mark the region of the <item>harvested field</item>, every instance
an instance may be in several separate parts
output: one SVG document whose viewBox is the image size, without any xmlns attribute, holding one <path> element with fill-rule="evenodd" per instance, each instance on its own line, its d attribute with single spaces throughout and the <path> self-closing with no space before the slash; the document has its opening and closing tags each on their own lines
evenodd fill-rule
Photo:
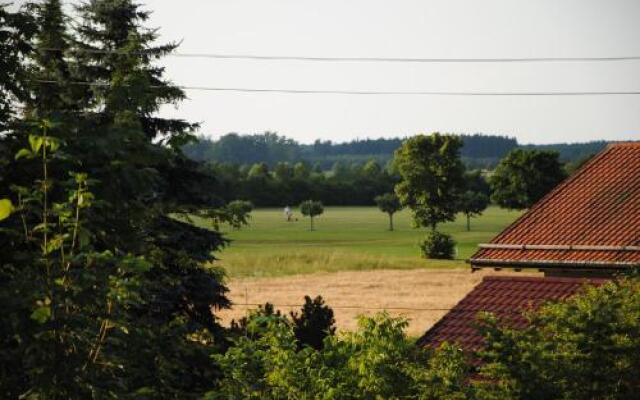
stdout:
<svg viewBox="0 0 640 400">
<path fill-rule="evenodd" d="M 394 316 L 404 316 L 410 320 L 408 335 L 416 337 L 421 335 L 439 319 L 480 281 L 485 275 L 537 275 L 528 273 L 484 271 L 473 273 L 467 268 L 449 269 L 378 270 L 366 271 L 344 271 L 332 273 L 321 273 L 269 278 L 237 278 L 229 280 L 230 296 L 235 305 L 232 310 L 227 310 L 219 314 L 224 324 L 228 325 L 231 320 L 240 318 L 256 305 L 247 306 L 243 304 L 263 304 L 267 302 L 275 304 L 278 309 L 286 312 L 299 309 L 305 295 L 311 296 L 322 295 L 328 305 L 334 308 L 337 325 L 340 330 L 352 330 L 356 328 L 356 317 L 361 314 L 367 314 L 386 309 Z"/>
</svg>

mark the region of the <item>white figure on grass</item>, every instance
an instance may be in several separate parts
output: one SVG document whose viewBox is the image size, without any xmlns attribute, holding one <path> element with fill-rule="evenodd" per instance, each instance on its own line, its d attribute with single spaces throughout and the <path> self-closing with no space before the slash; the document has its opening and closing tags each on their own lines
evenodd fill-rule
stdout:
<svg viewBox="0 0 640 400">
<path fill-rule="evenodd" d="M 287 204 L 284 209 L 284 215 L 287 222 L 291 222 L 292 220 L 292 216 L 293 214 L 290 207 Z"/>
</svg>

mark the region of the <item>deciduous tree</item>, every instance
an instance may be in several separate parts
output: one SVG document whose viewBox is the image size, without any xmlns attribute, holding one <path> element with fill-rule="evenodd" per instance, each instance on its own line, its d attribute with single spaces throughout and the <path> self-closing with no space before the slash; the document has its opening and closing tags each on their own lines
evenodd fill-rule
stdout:
<svg viewBox="0 0 640 400">
<path fill-rule="evenodd" d="M 476 216 L 481 215 L 484 210 L 486 209 L 489 204 L 489 198 L 483 193 L 467 190 L 459 197 L 459 208 L 461 212 L 465 215 L 466 219 L 466 225 L 467 231 L 471 231 L 470 218 Z"/>
<path fill-rule="evenodd" d="M 308 200 L 300 203 L 300 211 L 304 216 L 308 216 L 310 219 L 310 230 L 313 231 L 314 229 L 314 217 L 323 214 L 324 210 L 323 204 L 321 202 L 312 200 Z"/>
<path fill-rule="evenodd" d="M 396 150 L 394 162 L 401 177 L 401 182 L 396 185 L 396 192 L 402 203 L 412 210 L 415 225 L 419 227 L 429 227 L 434 231 L 438 223 L 454 220 L 457 211 L 457 197 L 463 185 L 463 177 L 464 167 L 459 156 L 459 152 L 462 145 L 461 139 L 453 135 L 442 135 L 437 133 L 428 136 L 420 135 L 411 138 L 405 141 L 400 149 Z"/>
<path fill-rule="evenodd" d="M 380 210 L 381 211 L 388 214 L 389 218 L 389 230 L 392 231 L 394 230 L 393 219 L 394 214 L 399 211 L 403 208 L 397 195 L 393 193 L 389 193 L 375 197 L 374 201 Z"/>
<path fill-rule="evenodd" d="M 529 150 L 516 149 L 510 152 L 505 158 L 501 160 L 490 179 L 490 183 L 492 191 L 492 198 L 499 206 L 511 209 L 528 209 L 550 191 L 564 179 L 566 175 L 559 160 L 558 152 L 549 151 Z"/>
</svg>

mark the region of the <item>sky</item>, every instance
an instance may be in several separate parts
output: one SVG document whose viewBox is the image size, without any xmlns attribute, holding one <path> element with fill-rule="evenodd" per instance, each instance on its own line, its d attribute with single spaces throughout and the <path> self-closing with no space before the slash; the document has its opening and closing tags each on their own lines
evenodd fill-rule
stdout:
<svg viewBox="0 0 640 400">
<path fill-rule="evenodd" d="M 160 28 L 161 41 L 181 41 L 179 52 L 331 57 L 476 58 L 640 56 L 640 1 L 632 0 L 320 0 L 142 0 L 153 13 L 149 25 Z M 162 114 L 201 122 L 200 134 L 214 138 L 229 132 L 250 133 L 274 131 L 308 144 L 316 139 L 342 141 L 358 138 L 394 137 L 433 132 L 502 134 L 515 137 L 522 143 L 582 142 L 592 140 L 640 140 L 640 95 L 591 96 L 485 97 L 388 95 L 384 96 L 209 92 L 189 90 L 188 99 L 177 107 L 163 107 Z M 177 85 L 196 86 L 329 90 L 406 91 L 640 91 L 640 61 L 597 62 L 425 64 L 230 60 L 170 57 L 164 60 L 167 76 Z"/>
</svg>

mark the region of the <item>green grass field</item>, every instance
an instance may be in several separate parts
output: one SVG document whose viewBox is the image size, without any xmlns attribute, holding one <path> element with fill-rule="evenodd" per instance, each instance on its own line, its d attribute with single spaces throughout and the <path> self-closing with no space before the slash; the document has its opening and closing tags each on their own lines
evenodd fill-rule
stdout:
<svg viewBox="0 0 640 400">
<path fill-rule="evenodd" d="M 467 232 L 464 218 L 460 217 L 454 222 L 441 225 L 439 229 L 452 234 L 457 242 L 457 256 L 455 261 L 425 260 L 421 258 L 418 243 L 426 230 L 411 228 L 410 213 L 406 210 L 394 216 L 395 232 L 388 231 L 388 216 L 373 207 L 326 207 L 323 215 L 315 219 L 315 231 L 309 231 L 309 218 L 304 218 L 296 211 L 297 222 L 285 222 L 282 209 L 258 209 L 253 212 L 250 226 L 234 232 L 227 226 L 223 226 L 226 236 L 232 240 L 232 244 L 217 255 L 221 260 L 217 263 L 225 268 L 229 277 L 266 276 L 276 276 L 345 270 L 388 269 L 402 269 L 428 267 L 446 267 L 463 266 L 465 261 L 475 250 L 477 244 L 489 240 L 521 214 L 492 207 L 481 216 L 472 220 L 471 232 Z M 202 226 L 210 226 L 206 220 L 195 218 L 195 224 Z"/>
</svg>

